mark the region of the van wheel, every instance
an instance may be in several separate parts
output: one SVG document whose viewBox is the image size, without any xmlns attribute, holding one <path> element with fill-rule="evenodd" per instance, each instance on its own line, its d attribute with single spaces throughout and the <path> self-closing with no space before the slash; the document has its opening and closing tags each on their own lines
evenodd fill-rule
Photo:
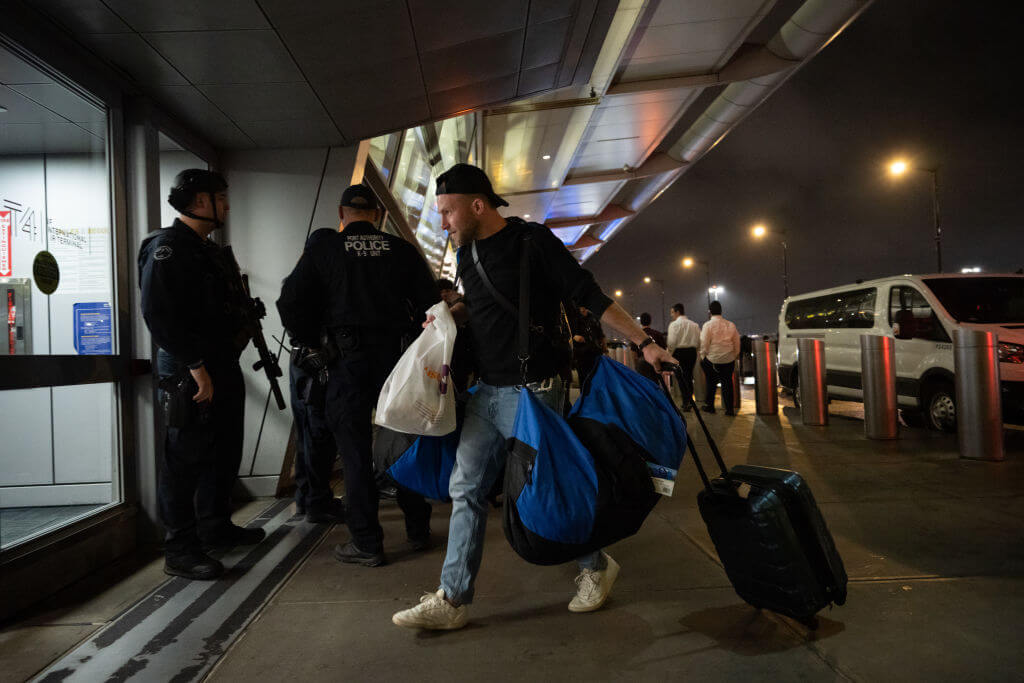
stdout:
<svg viewBox="0 0 1024 683">
<path fill-rule="evenodd" d="M 922 403 L 924 407 L 924 416 L 929 427 L 935 430 L 950 433 L 955 432 L 957 424 L 955 394 L 954 386 L 950 382 L 940 381 L 926 385 L 922 397 Z"/>
</svg>

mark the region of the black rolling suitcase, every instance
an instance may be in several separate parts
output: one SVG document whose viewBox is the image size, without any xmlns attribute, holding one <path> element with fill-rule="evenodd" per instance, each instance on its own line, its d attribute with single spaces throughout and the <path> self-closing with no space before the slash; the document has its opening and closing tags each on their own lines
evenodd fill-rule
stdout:
<svg viewBox="0 0 1024 683">
<path fill-rule="evenodd" d="M 691 395 L 689 400 L 721 472 L 719 477 L 709 481 L 690 438 L 687 443 L 705 487 L 698 495 L 698 506 L 730 581 L 740 597 L 756 608 L 764 608 L 792 617 L 812 627 L 816 626 L 816 613 L 829 604 L 843 605 L 846 599 L 847 575 L 830 533 L 808 485 L 798 473 L 789 470 L 740 464 L 728 471 Z M 686 396 L 685 381 L 677 367 L 675 374 Z"/>
</svg>

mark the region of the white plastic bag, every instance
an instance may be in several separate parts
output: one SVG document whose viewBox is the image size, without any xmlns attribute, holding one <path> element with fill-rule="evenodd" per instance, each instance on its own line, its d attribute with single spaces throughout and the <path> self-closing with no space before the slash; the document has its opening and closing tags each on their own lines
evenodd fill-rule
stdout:
<svg viewBox="0 0 1024 683">
<path fill-rule="evenodd" d="M 447 304 L 443 301 L 429 308 L 427 315 L 436 317 L 406 350 L 384 384 L 380 393 L 376 409 L 375 424 L 392 430 L 411 434 L 440 436 L 453 432 L 456 427 L 456 410 L 454 390 L 450 382 L 450 365 L 457 329 Z"/>
</svg>

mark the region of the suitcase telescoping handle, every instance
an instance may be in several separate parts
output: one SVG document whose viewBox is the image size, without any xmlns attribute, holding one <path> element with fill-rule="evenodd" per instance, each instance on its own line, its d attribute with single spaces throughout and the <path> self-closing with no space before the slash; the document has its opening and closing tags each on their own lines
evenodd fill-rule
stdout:
<svg viewBox="0 0 1024 683">
<path fill-rule="evenodd" d="M 692 387 L 683 374 L 679 365 L 667 363 L 661 363 L 662 370 L 669 370 L 673 372 L 679 384 L 684 403 L 688 401 L 691 408 L 704 433 L 715 460 L 723 477 L 728 478 L 728 471 L 717 445 L 701 415 L 693 395 Z M 710 490 L 710 483 L 696 450 L 692 439 L 687 438 L 687 444 L 704 485 Z M 685 417 L 676 405 L 667 386 L 662 382 L 658 382 L 673 408 L 685 425 L 686 421 Z"/>
</svg>

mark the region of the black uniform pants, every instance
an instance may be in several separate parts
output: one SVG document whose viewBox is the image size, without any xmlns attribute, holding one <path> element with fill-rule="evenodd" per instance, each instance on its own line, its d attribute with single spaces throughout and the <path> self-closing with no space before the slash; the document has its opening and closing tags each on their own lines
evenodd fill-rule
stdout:
<svg viewBox="0 0 1024 683">
<path fill-rule="evenodd" d="M 706 357 L 701 363 L 706 379 L 705 405 L 713 408 L 717 385 L 720 380 L 722 387 L 722 402 L 726 413 L 735 413 L 734 395 L 732 378 L 734 370 L 735 360 L 728 363 L 711 363 Z"/>
<path fill-rule="evenodd" d="M 382 552 L 383 532 L 378 520 L 378 496 L 372 464 L 372 430 L 371 415 L 384 382 L 400 356 L 400 340 L 397 334 L 365 331 L 360 331 L 352 344 L 340 344 L 339 357 L 330 365 L 326 399 L 326 414 L 342 459 L 346 496 L 346 519 L 352 539 L 360 550 L 367 552 Z M 407 535 L 411 538 L 425 537 L 429 532 L 430 505 L 420 496 L 399 489 L 397 500 L 405 516 Z"/>
<path fill-rule="evenodd" d="M 330 483 L 334 463 L 338 452 L 331 429 L 328 424 L 323 403 L 315 401 L 308 402 L 302 397 L 307 396 L 306 385 L 317 380 L 292 362 L 290 366 L 290 396 L 297 437 L 297 444 L 294 466 L 296 488 L 295 501 L 300 511 L 314 512 L 326 510 L 334 496 Z"/>
<path fill-rule="evenodd" d="M 211 539 L 224 532 L 231 523 L 231 492 L 237 478 L 242 456 L 245 394 L 243 376 L 236 360 L 224 360 L 215 362 L 208 361 L 206 367 L 213 383 L 214 394 L 207 422 L 179 428 L 166 428 L 163 457 L 159 465 L 157 494 L 160 515 L 166 530 L 165 552 L 169 557 L 199 550 L 201 539 Z M 158 357 L 158 370 L 161 376 L 173 375 L 179 368 L 171 356 L 161 351 Z"/>
<path fill-rule="evenodd" d="M 693 392 L 693 370 L 696 363 L 697 353 L 697 349 L 693 347 L 680 347 L 673 350 L 672 354 L 679 364 L 686 383 L 686 387 L 680 387 L 680 390 L 684 397 L 683 403 L 684 407 L 689 407 L 689 402 L 685 397 L 686 391 Z"/>
</svg>

